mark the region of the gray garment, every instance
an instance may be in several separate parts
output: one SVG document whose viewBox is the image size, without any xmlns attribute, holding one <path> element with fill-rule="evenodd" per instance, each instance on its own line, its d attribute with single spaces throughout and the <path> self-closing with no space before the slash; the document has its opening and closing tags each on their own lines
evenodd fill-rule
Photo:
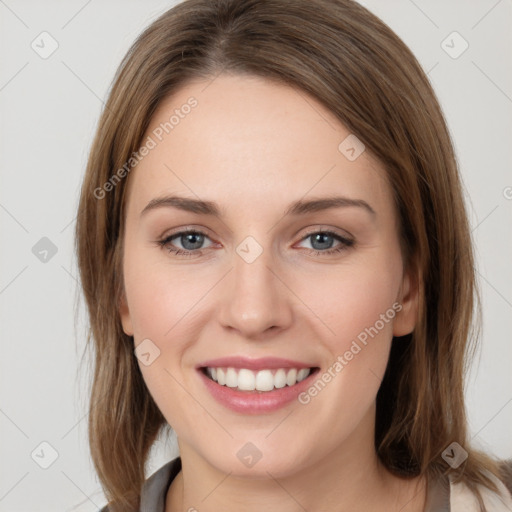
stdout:
<svg viewBox="0 0 512 512">
<path fill-rule="evenodd" d="M 165 501 L 167 491 L 173 480 L 177 475 L 181 469 L 181 458 L 177 457 L 164 465 L 149 477 L 144 483 L 141 493 L 141 497 L 140 512 L 165 512 Z M 98 512 L 109 512 L 108 505 L 106 505 Z"/>
<path fill-rule="evenodd" d="M 164 465 L 154 473 L 145 481 L 141 494 L 141 503 L 139 512 L 165 512 L 165 500 L 168 489 L 173 480 L 181 469 L 181 458 L 177 457 Z M 450 485 L 447 475 L 429 487 L 425 512 L 450 512 Z M 511 493 L 512 481 L 504 482 Z M 507 467 L 512 471 L 512 459 L 506 462 Z M 100 512 L 109 512 L 107 505 L 100 510 Z"/>
<path fill-rule="evenodd" d="M 165 512 L 165 500 L 168 489 L 171 483 L 181 469 L 181 458 L 177 457 L 163 466 L 146 480 L 141 495 L 141 499 L 140 512 Z"/>
</svg>

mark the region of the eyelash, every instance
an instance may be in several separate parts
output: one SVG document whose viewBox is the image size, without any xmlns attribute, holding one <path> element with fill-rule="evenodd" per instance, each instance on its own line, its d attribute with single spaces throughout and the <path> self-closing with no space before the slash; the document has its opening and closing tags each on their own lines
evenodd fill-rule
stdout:
<svg viewBox="0 0 512 512">
<path fill-rule="evenodd" d="M 175 248 L 169 245 L 172 240 L 186 234 L 196 234 L 208 237 L 208 235 L 200 230 L 196 229 L 186 229 L 172 234 L 157 242 L 162 248 L 166 248 L 169 253 L 173 253 L 177 256 L 191 257 L 196 256 L 201 256 L 202 252 L 200 249 L 192 251 Z M 307 249 L 309 252 L 319 256 L 332 255 L 340 253 L 346 250 L 354 245 L 355 241 L 344 237 L 331 231 L 316 230 L 308 233 L 300 240 L 303 241 L 315 234 L 329 235 L 341 242 L 340 246 L 322 251 L 313 249 Z"/>
</svg>

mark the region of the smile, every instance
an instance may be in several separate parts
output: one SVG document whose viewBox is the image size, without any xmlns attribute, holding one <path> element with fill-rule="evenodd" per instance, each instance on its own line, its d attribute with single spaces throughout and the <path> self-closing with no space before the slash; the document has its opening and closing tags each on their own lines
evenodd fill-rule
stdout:
<svg viewBox="0 0 512 512">
<path fill-rule="evenodd" d="M 202 362 L 196 369 L 210 397 L 223 407 L 245 415 L 256 415 L 274 412 L 294 402 L 301 406 L 297 399 L 299 394 L 309 387 L 314 377 L 321 369 L 317 366 L 309 366 L 303 362 L 271 357 L 256 359 L 235 356 Z"/>
<path fill-rule="evenodd" d="M 280 389 L 286 386 L 293 386 L 306 378 L 310 375 L 312 368 L 290 368 L 264 369 L 256 371 L 245 368 L 221 367 L 206 367 L 204 370 L 207 376 L 220 385 L 236 389 L 240 391 L 251 391 L 270 392 L 276 389 Z"/>
</svg>

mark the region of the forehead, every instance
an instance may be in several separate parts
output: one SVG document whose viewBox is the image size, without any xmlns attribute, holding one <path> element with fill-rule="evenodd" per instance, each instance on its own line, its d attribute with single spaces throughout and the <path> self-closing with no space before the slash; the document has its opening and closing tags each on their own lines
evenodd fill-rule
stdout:
<svg viewBox="0 0 512 512">
<path fill-rule="evenodd" d="M 252 204 L 287 204 L 308 194 L 317 195 L 339 193 L 349 196 L 361 196 L 376 203 L 390 201 L 390 192 L 384 171 L 377 161 L 365 150 L 356 160 L 347 158 L 346 145 L 354 145 L 353 135 L 327 108 L 303 91 L 259 77 L 232 75 L 221 75 L 213 79 L 190 82 L 162 101 L 153 117 L 143 140 L 151 140 L 152 148 L 137 165 L 130 175 L 130 199 L 139 211 L 158 193 L 182 193 L 188 196 L 208 197 L 242 207 Z"/>
</svg>

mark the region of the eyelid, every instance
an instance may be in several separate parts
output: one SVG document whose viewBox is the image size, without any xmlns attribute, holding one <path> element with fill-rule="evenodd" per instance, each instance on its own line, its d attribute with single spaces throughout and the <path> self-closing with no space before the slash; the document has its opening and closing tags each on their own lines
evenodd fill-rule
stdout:
<svg viewBox="0 0 512 512">
<path fill-rule="evenodd" d="M 171 229 L 171 230 L 167 229 L 161 234 L 160 239 L 169 237 L 184 232 L 201 232 L 209 235 L 210 231 L 207 227 L 192 224 L 191 225 L 187 225 Z"/>
<path fill-rule="evenodd" d="M 161 242 L 167 241 L 175 236 L 184 234 L 189 233 L 195 233 L 203 235 L 208 238 L 214 243 L 218 243 L 207 228 L 192 225 L 188 225 L 188 226 L 176 228 L 171 230 L 167 230 L 160 236 L 156 239 Z"/>
<path fill-rule="evenodd" d="M 164 236 L 159 237 L 157 242 L 161 245 L 164 246 L 171 243 L 171 239 L 175 238 L 179 238 L 179 236 L 184 234 L 191 233 L 198 234 L 203 236 L 211 241 L 210 247 L 206 247 L 204 248 L 191 251 L 199 254 L 199 252 L 210 248 L 214 245 L 218 244 L 210 235 L 207 229 L 203 228 L 198 228 L 191 226 L 186 226 L 188 227 L 179 228 L 163 235 Z"/>
<path fill-rule="evenodd" d="M 323 225 L 316 225 L 318 226 L 313 226 L 304 233 L 303 233 L 298 241 L 302 241 L 309 236 L 320 232 L 332 234 L 344 239 L 344 240 L 354 242 L 356 238 L 347 231 Z M 161 241 L 169 239 L 176 235 L 189 232 L 198 233 L 206 236 L 213 241 L 215 241 L 207 228 L 193 225 L 188 225 L 188 226 L 176 228 L 170 231 L 170 232 L 166 230 L 162 235 L 157 238 Z M 294 237 L 300 232 L 299 230 Z"/>
<path fill-rule="evenodd" d="M 331 234 L 339 237 L 348 242 L 355 242 L 355 237 L 351 234 L 345 230 L 342 230 L 338 228 L 334 228 L 322 225 L 312 227 L 310 230 L 309 230 L 302 234 L 299 241 L 303 241 L 307 237 L 320 232 L 325 233 Z"/>
</svg>

